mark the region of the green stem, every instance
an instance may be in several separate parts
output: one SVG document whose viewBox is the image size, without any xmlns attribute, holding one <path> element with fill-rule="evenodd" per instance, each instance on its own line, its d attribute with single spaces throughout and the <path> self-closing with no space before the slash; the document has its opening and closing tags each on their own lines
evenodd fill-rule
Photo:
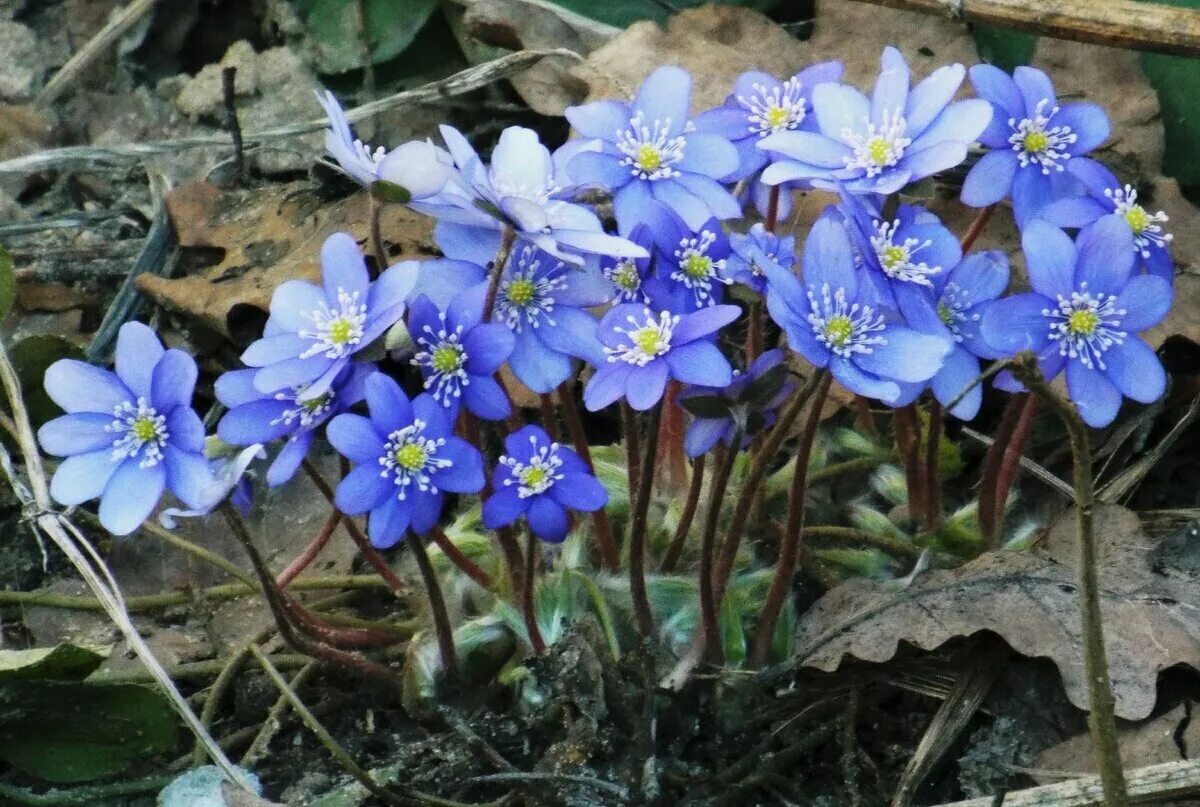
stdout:
<svg viewBox="0 0 1200 807">
<path fill-rule="evenodd" d="M 1129 804 L 1117 737 L 1113 697 L 1106 654 L 1101 610 L 1096 548 L 1093 531 L 1094 483 L 1092 472 L 1092 457 L 1087 427 L 1072 404 L 1061 399 L 1053 392 L 1037 367 L 1036 358 L 1032 353 L 1024 352 L 1013 367 L 1014 376 L 1055 411 L 1067 430 L 1073 456 L 1077 536 L 1079 544 L 1079 593 L 1082 622 L 1085 666 L 1089 690 L 1089 725 L 1101 779 L 1105 806 L 1124 807 Z"/>
<path fill-rule="evenodd" d="M 42 793 L 36 793 L 10 784 L 0 783 L 0 799 L 16 805 L 31 805 L 35 807 L 70 807 L 74 805 L 92 805 L 108 802 L 118 797 L 136 795 L 160 791 L 174 780 L 173 776 L 154 776 L 144 779 L 100 785 L 92 785 L 62 790 L 52 789 Z"/>
</svg>

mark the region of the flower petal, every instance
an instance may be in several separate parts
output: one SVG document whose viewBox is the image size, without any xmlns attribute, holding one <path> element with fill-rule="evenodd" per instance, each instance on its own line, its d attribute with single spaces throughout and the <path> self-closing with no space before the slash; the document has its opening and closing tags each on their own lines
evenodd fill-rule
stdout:
<svg viewBox="0 0 1200 807">
<path fill-rule="evenodd" d="M 50 492 L 55 501 L 65 506 L 74 506 L 101 496 L 110 478 L 120 464 L 111 460 L 111 449 L 104 449 L 70 456 L 59 465 L 51 481 Z"/>
<path fill-rule="evenodd" d="M 421 536 L 427 533 L 440 521 L 445 496 L 441 493 L 418 492 L 412 496 L 412 506 L 410 528 L 416 535 Z"/>
<path fill-rule="evenodd" d="M 396 382 L 382 373 L 375 373 L 365 382 L 366 399 L 372 424 L 380 435 L 387 434 L 412 424 L 414 416 L 412 404 Z"/>
<path fill-rule="evenodd" d="M 165 487 L 167 474 L 165 464 L 161 462 L 146 468 L 140 467 L 138 458 L 129 458 L 121 463 L 109 479 L 102 496 L 99 511 L 99 519 L 103 527 L 114 535 L 121 536 L 130 534 L 145 522 L 159 501 Z"/>
<path fill-rule="evenodd" d="M 75 359 L 62 359 L 53 363 L 46 371 L 43 382 L 45 390 L 54 403 L 68 413 L 87 412 L 111 414 L 115 408 L 135 398 L 115 373 Z"/>
<path fill-rule="evenodd" d="M 738 153 L 728 140 L 719 135 L 700 132 L 694 132 L 686 136 L 686 144 L 683 157 L 675 166 L 678 170 L 696 173 L 719 180 L 734 172 L 738 168 L 739 160 Z"/>
<path fill-rule="evenodd" d="M 944 337 L 921 333 L 904 326 L 888 326 L 882 334 L 887 343 L 875 346 L 871 353 L 862 353 L 854 355 L 854 362 L 865 371 L 887 378 L 910 383 L 924 382 L 932 378 L 941 367 L 946 356 L 951 350 L 953 343 Z"/>
<path fill-rule="evenodd" d="M 865 127 L 870 117 L 871 105 L 867 98 L 858 90 L 845 84 L 825 83 L 813 88 L 812 101 L 819 129 L 828 138 L 841 142 L 843 130 L 859 131 Z"/>
<path fill-rule="evenodd" d="M 996 203 L 1007 196 L 1011 190 L 1018 165 L 1017 155 L 1012 150 L 997 150 L 986 153 L 970 170 L 964 181 L 961 198 L 964 203 L 973 207 L 985 207 Z"/>
<path fill-rule="evenodd" d="M 1044 347 L 1048 339 L 1050 323 L 1043 311 L 1057 308 L 1051 300 L 1041 294 L 1028 293 L 1014 295 L 997 301 L 984 313 L 980 325 L 980 332 L 984 340 L 994 349 L 1004 355 L 1010 355 L 1026 349 L 1038 352 Z"/>
<path fill-rule="evenodd" d="M 203 509 L 216 503 L 211 501 L 214 490 L 221 490 L 221 484 L 215 476 L 209 463 L 200 452 L 181 451 L 175 445 L 167 444 L 164 449 L 164 461 L 166 468 L 166 486 L 173 494 L 191 509 Z"/>
<path fill-rule="evenodd" d="M 584 402 L 587 409 L 594 412 L 604 408 L 625 395 L 627 383 L 632 370 L 632 366 L 624 363 L 608 363 L 599 367 L 589 380 L 584 390 Z"/>
<path fill-rule="evenodd" d="M 566 511 L 549 496 L 536 496 L 531 499 L 529 507 L 526 513 L 526 520 L 533 533 L 543 541 L 558 543 L 565 539 L 569 524 Z"/>
<path fill-rule="evenodd" d="M 358 294 L 360 303 L 365 302 L 369 280 L 369 276 L 364 257 L 355 239 L 347 233 L 339 232 L 329 236 L 322 245 L 321 252 L 322 282 L 326 299 L 331 306 L 337 305 L 339 294 L 343 293 L 351 295 Z"/>
<path fill-rule="evenodd" d="M 433 477 L 435 485 L 440 489 L 455 493 L 476 493 L 483 488 L 485 481 L 483 462 L 480 452 L 461 438 L 451 436 L 446 438 L 446 444 L 439 448 L 437 454 L 437 458 L 450 460 L 453 464 L 436 472 Z"/>
<path fill-rule="evenodd" d="M 310 448 L 314 437 L 314 431 L 300 431 L 285 441 L 274 459 L 268 468 L 265 478 L 269 487 L 276 487 L 290 481 L 300 467 Z"/>
<path fill-rule="evenodd" d="M 1154 275 L 1139 275 L 1130 279 L 1118 296 L 1116 303 L 1117 308 L 1126 311 L 1121 317 L 1120 327 L 1130 333 L 1137 333 L 1153 327 L 1163 320 L 1169 310 L 1173 299 L 1173 288 L 1169 281 Z"/>
<path fill-rule="evenodd" d="M 960 64 L 950 64 L 937 69 L 914 87 L 908 95 L 905 115 L 908 137 L 918 136 L 926 131 L 930 124 L 939 119 L 943 112 L 954 97 L 966 74 L 964 66 Z"/>
<path fill-rule="evenodd" d="M 1005 119 L 1012 118 L 1019 120 L 1025 116 L 1025 105 L 1024 100 L 1012 77 L 1002 70 L 994 66 L 985 64 L 971 66 L 969 73 L 970 80 L 978 96 L 998 106 L 1003 110 Z"/>
<path fill-rule="evenodd" d="M 1078 254 L 1075 243 L 1061 230 L 1045 221 L 1033 221 L 1022 234 L 1022 245 L 1025 253 L 1030 283 L 1034 291 L 1052 300 L 1060 296 L 1068 297 L 1076 288 L 1075 270 Z"/>
<path fill-rule="evenodd" d="M 391 478 L 381 473 L 381 467 L 377 463 L 365 462 L 351 470 L 338 485 L 335 496 L 335 502 L 339 510 L 347 515 L 354 516 L 363 514 L 380 506 L 387 497 L 396 495 L 396 488 Z"/>
<path fill-rule="evenodd" d="M 521 333 L 516 334 L 514 345 L 508 361 L 510 368 L 521 383 L 534 392 L 541 394 L 551 392 L 571 375 L 571 359 L 567 355 L 548 348 L 529 328 L 524 328 Z"/>
<path fill-rule="evenodd" d="M 194 359 L 189 354 L 177 349 L 172 349 L 165 352 L 153 369 L 151 389 L 153 406 L 161 412 L 175 406 L 190 406 L 194 388 L 198 373 Z"/>
<path fill-rule="evenodd" d="M 625 391 L 627 401 L 632 408 L 638 411 L 648 410 L 662 398 L 668 378 L 668 364 L 659 358 L 642 367 L 634 367 L 630 373 Z"/>
<path fill-rule="evenodd" d="M 727 419 L 717 419 L 695 418 L 686 430 L 684 440 L 685 453 L 690 457 L 694 458 L 708 452 L 722 439 L 728 434 L 731 427 L 731 421 Z"/>
<path fill-rule="evenodd" d="M 78 454 L 83 454 L 110 448 L 116 436 L 107 428 L 114 422 L 111 414 L 91 413 L 82 412 L 62 416 L 46 422 L 37 432 L 38 441 L 43 451 L 54 456 L 66 457 Z"/>
<path fill-rule="evenodd" d="M 1022 115 L 1013 116 L 1019 120 L 1024 117 L 1029 117 L 1034 111 L 1039 102 L 1045 101 L 1046 112 L 1057 104 L 1053 85 L 1046 73 L 1038 69 L 1027 66 L 1019 66 L 1014 70 L 1013 79 L 1022 96 L 1025 108 Z"/>
<path fill-rule="evenodd" d="M 368 536 L 372 546 L 381 549 L 390 548 L 403 539 L 409 527 L 412 516 L 412 498 L 401 500 L 395 494 L 387 496 L 380 505 L 371 511 L 368 517 Z"/>
<path fill-rule="evenodd" d="M 885 114 L 892 115 L 903 112 L 907 105 L 910 76 L 910 70 L 902 54 L 896 48 L 889 46 L 884 49 L 881 59 L 881 69 L 875 83 L 871 105 L 871 121 L 878 124 L 884 119 Z"/>
<path fill-rule="evenodd" d="M 732 371 L 728 361 L 715 344 L 705 341 L 694 341 L 671 349 L 664 358 L 669 366 L 672 378 L 684 383 L 715 387 L 725 387 L 733 381 Z"/>
<path fill-rule="evenodd" d="M 1121 402 L 1121 392 L 1097 369 L 1089 369 L 1077 360 L 1072 360 L 1067 363 L 1066 373 L 1068 391 L 1080 414 L 1085 423 L 1094 428 L 1102 428 L 1108 425 L 1116 418 Z"/>
<path fill-rule="evenodd" d="M 512 524 L 516 519 L 525 514 L 531 499 L 519 497 L 516 484 L 498 488 L 494 494 L 484 501 L 482 509 L 482 517 L 484 525 L 489 529 L 496 529 Z"/>
<path fill-rule="evenodd" d="M 151 399 L 151 377 L 156 363 L 164 353 L 164 349 L 158 338 L 150 328 L 139 322 L 127 322 L 119 331 L 115 352 L 115 369 L 118 376 L 135 396 Z"/>
<path fill-rule="evenodd" d="M 466 370 L 473 375 L 489 375 L 497 370 L 507 360 L 513 349 L 515 342 L 512 332 L 504 325 L 495 323 L 485 323 L 474 327 L 464 335 L 463 346 L 467 354 Z"/>
<path fill-rule="evenodd" d="M 956 347 L 946 358 L 942 367 L 933 378 L 930 385 L 934 395 L 941 404 L 947 405 L 961 394 L 980 374 L 979 360 L 962 347 Z M 975 385 L 949 414 L 964 421 L 972 420 L 978 412 L 982 401 L 983 383 Z"/>
<path fill-rule="evenodd" d="M 1064 104 L 1052 119 L 1054 126 L 1069 126 L 1077 138 L 1075 142 L 1066 145 L 1066 151 L 1072 155 L 1086 154 L 1101 145 L 1108 137 L 1111 132 L 1111 125 L 1107 115 L 1101 107 L 1091 103 L 1079 102 Z"/>
<path fill-rule="evenodd" d="M 568 107 L 563 113 L 574 129 L 584 138 L 598 138 L 612 141 L 618 132 L 623 131 L 629 124 L 632 116 L 628 104 L 613 100 L 603 100 L 576 106 Z"/>
<path fill-rule="evenodd" d="M 1088 291 L 1093 294 L 1117 295 L 1123 290 L 1133 270 L 1136 254 L 1134 248 L 1133 234 L 1127 222 L 1120 216 L 1104 216 L 1080 232 L 1075 243 L 1079 254 L 1075 279 L 1078 284 L 1086 283 Z"/>
<path fill-rule="evenodd" d="M 633 117 L 641 116 L 647 126 L 656 120 L 668 126 L 666 134 L 672 137 L 682 133 L 688 121 L 691 92 L 691 78 L 687 71 L 677 66 L 665 65 L 654 70 L 641 85 L 632 104 Z"/>
<path fill-rule="evenodd" d="M 1102 355 L 1105 365 L 1103 373 L 1124 396 L 1141 403 L 1148 404 L 1158 400 L 1165 392 L 1167 379 L 1163 365 L 1153 349 L 1141 339 L 1131 335 L 1120 345 L 1114 345 Z"/>
<path fill-rule="evenodd" d="M 321 310 L 326 303 L 325 293 L 321 288 L 309 282 L 300 280 L 288 280 L 278 286 L 273 293 L 270 304 L 270 320 L 284 331 L 295 333 L 311 327 L 313 323 L 309 317 L 313 312 Z"/>
</svg>

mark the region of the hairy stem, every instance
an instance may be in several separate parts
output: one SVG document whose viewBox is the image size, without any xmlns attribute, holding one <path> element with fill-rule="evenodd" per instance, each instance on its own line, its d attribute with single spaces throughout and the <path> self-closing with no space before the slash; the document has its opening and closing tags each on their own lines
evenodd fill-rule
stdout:
<svg viewBox="0 0 1200 807">
<path fill-rule="evenodd" d="M 540 655 L 545 652 L 547 648 L 536 619 L 535 591 L 536 571 L 536 559 L 540 553 L 537 539 L 531 528 L 527 528 L 526 563 L 522 596 L 522 613 L 528 635 L 535 654 Z"/>
<path fill-rule="evenodd" d="M 930 402 L 930 413 L 926 445 L 924 476 L 925 505 L 924 516 L 925 529 L 930 532 L 940 529 L 942 517 L 942 506 L 940 482 L 940 445 L 943 426 L 943 411 L 939 402 L 935 399 Z"/>
<path fill-rule="evenodd" d="M 1117 738 L 1113 698 L 1106 655 L 1101 610 L 1096 548 L 1093 531 L 1094 485 L 1092 473 L 1092 457 L 1087 428 L 1074 406 L 1060 398 L 1052 391 L 1037 367 L 1035 355 L 1025 352 L 1012 372 L 1023 384 L 1051 407 L 1067 429 L 1073 457 L 1077 536 L 1080 551 L 1079 592 L 1082 621 L 1085 666 L 1089 688 L 1089 724 L 1104 794 L 1104 803 L 1110 807 L 1124 807 L 1129 803 Z"/>
<path fill-rule="evenodd" d="M 496 297 L 504 271 L 512 250 L 516 235 L 514 230 L 509 226 L 505 226 L 502 232 L 501 241 L 498 251 L 489 268 L 489 275 L 482 317 L 482 322 L 490 322 L 494 310 Z"/>
<path fill-rule="evenodd" d="M 719 601 L 714 597 L 713 576 L 716 536 L 724 497 L 744 436 L 744 425 L 738 421 L 730 444 L 725 450 L 712 484 L 702 537 L 699 574 L 699 592 L 702 629 L 706 646 L 704 656 L 713 664 L 721 664 L 725 658 L 719 630 L 718 617 Z"/>
<path fill-rule="evenodd" d="M 1015 482 L 1020 469 L 1020 462 L 1031 437 L 1033 427 L 1039 407 L 1040 396 L 1033 395 L 1025 397 L 1019 416 L 1009 439 L 1004 446 L 996 479 L 992 520 L 997 538 L 1002 535 L 1003 519 L 1006 502 Z"/>
<path fill-rule="evenodd" d="M 581 415 L 574 397 L 574 391 L 570 381 L 565 381 L 558 389 L 558 396 L 576 453 L 581 457 L 594 474 L 595 469 Z M 610 571 L 615 571 L 619 566 L 619 554 L 606 508 L 600 508 L 591 514 L 598 549 L 604 567 Z"/>
<path fill-rule="evenodd" d="M 903 467 L 906 481 L 908 513 L 915 521 L 924 512 L 925 500 L 924 477 L 920 455 L 919 424 L 914 405 L 910 404 L 893 410 L 893 432 L 897 450 Z"/>
<path fill-rule="evenodd" d="M 406 544 L 411 548 L 427 592 L 436 638 L 443 667 L 451 679 L 456 680 L 460 678 L 459 668 L 456 650 L 453 639 L 453 632 L 440 585 L 425 547 L 423 537 L 411 533 Z"/>
<path fill-rule="evenodd" d="M 635 494 L 639 487 L 641 455 L 640 444 L 640 434 L 634 410 L 630 407 L 626 401 L 622 400 L 620 406 L 622 429 L 624 440 L 627 470 L 627 487 L 631 508 Z"/>
<path fill-rule="evenodd" d="M 314 537 L 301 553 L 277 576 L 276 581 L 280 588 L 285 588 L 311 564 L 328 543 L 342 517 L 339 511 L 335 507 Z"/>
<path fill-rule="evenodd" d="M 660 472 L 658 480 L 663 489 L 680 493 L 686 485 L 687 473 L 687 464 L 684 443 L 685 430 L 683 409 L 678 405 L 678 396 L 682 389 L 682 385 L 674 379 L 668 381 L 663 402 L 664 411 L 660 420 L 660 434 L 659 439 L 662 446 L 662 461 L 658 467 L 665 467 L 666 473 Z"/>
<path fill-rule="evenodd" d="M 547 434 L 553 442 L 561 442 L 561 436 L 559 433 L 557 411 L 554 403 L 553 396 L 548 393 L 543 393 L 539 395 L 539 402 L 542 425 Z"/>
<path fill-rule="evenodd" d="M 660 401 L 649 413 L 646 441 L 639 478 L 639 485 L 633 507 L 629 545 L 629 574 L 633 608 L 639 634 L 644 639 L 649 639 L 654 633 L 654 620 L 646 589 L 645 576 L 647 520 L 653 482 L 653 469 L 657 459 L 659 428 L 665 401 Z"/>
<path fill-rule="evenodd" d="M 660 572 L 669 573 L 674 570 L 686 544 L 698 505 L 703 486 L 706 459 L 706 455 L 701 455 L 693 461 L 691 481 L 679 523 L 660 565 Z"/>
<path fill-rule="evenodd" d="M 964 254 L 969 251 L 985 228 L 991 217 L 995 209 L 995 205 L 990 205 L 981 209 L 969 226 L 961 241 L 961 250 Z"/>
<path fill-rule="evenodd" d="M 430 531 L 430 538 L 450 561 L 461 571 L 485 589 L 493 590 L 494 582 L 489 574 L 468 557 L 453 542 L 439 525 L 435 525 Z"/>
<path fill-rule="evenodd" d="M 380 274 L 388 267 L 389 259 L 384 244 L 381 227 L 381 218 L 383 203 L 374 196 L 369 194 L 370 204 L 370 236 L 373 253 L 376 264 L 376 272 Z"/>
<path fill-rule="evenodd" d="M 822 378 L 809 404 L 809 412 L 800 433 L 789 499 L 789 510 L 781 540 L 778 559 L 771 585 L 761 610 L 750 659 L 752 666 L 761 666 L 766 663 L 776 622 L 788 594 L 798 561 L 805 509 L 809 460 L 820 420 L 821 411 L 833 377 L 825 369 L 818 373 Z"/>
</svg>

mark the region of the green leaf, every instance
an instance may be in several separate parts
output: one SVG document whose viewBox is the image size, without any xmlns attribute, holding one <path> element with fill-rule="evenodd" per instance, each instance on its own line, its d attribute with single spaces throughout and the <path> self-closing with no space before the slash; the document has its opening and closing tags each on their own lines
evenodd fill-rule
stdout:
<svg viewBox="0 0 1200 807">
<path fill-rule="evenodd" d="M 1037 37 L 1032 35 L 987 25 L 974 25 L 973 34 L 979 56 L 984 61 L 1010 73 L 1018 66 L 1028 64 L 1032 58 L 1037 44 Z"/>
<path fill-rule="evenodd" d="M 39 648 L 24 650 L 0 650 L 0 681 L 21 680 L 81 680 L 95 670 L 105 659 L 110 648 L 106 648 L 104 653 L 69 643 L 62 643 L 50 648 Z"/>
<path fill-rule="evenodd" d="M 742 621 L 732 597 L 726 597 L 723 602 L 718 615 L 718 626 L 720 633 L 727 665 L 734 668 L 740 668 L 744 662 L 747 654 L 747 643 Z"/>
<path fill-rule="evenodd" d="M 764 406 L 779 393 L 789 376 L 788 368 L 782 363 L 769 369 L 748 385 L 739 397 L 739 401 L 755 407 L 760 407 Z"/>
<path fill-rule="evenodd" d="M 399 184 L 384 180 L 379 180 L 370 185 L 370 193 L 376 199 L 384 203 L 407 204 L 412 198 L 411 192 Z"/>
<path fill-rule="evenodd" d="M 297 9 L 304 18 L 309 33 L 317 47 L 318 70 L 325 73 L 341 73 L 364 67 L 364 54 L 375 65 L 398 55 L 411 44 L 438 5 L 438 0 L 361 0 L 361 21 L 360 16 L 360 0 L 296 0 Z"/>
<path fill-rule="evenodd" d="M 84 355 L 81 349 L 61 337 L 49 335 L 34 335 L 23 340 L 12 347 L 10 357 L 21 385 L 25 405 L 35 429 L 49 420 L 59 415 L 61 411 L 44 390 L 43 380 L 46 369 L 57 360 L 68 358 L 83 360 Z M 5 411 L 11 411 L 6 399 L 2 404 Z"/>
<path fill-rule="evenodd" d="M 1200 72 L 1200 60 L 1145 52 L 1141 57 L 1142 68 L 1149 82 L 1158 95 L 1165 134 L 1164 173 L 1176 178 L 1182 186 L 1200 186 L 1200 85 L 1195 81 Z M 1200 0 L 1164 0 L 1164 4 L 1200 10 Z"/>
<path fill-rule="evenodd" d="M 707 419 L 722 419 L 730 417 L 731 408 L 735 405 L 730 400 L 719 395 L 698 395 L 678 398 L 679 404 L 687 411 L 696 417 Z"/>
<path fill-rule="evenodd" d="M 10 254 L 0 244 L 0 320 L 3 320 L 11 309 L 16 297 L 16 283 L 12 259 Z"/>
<path fill-rule="evenodd" d="M 156 690 L 136 685 L 110 685 L 79 683 L 12 681 L 0 685 L 0 704 L 7 716 L 0 728 L 0 757 L 21 771 L 54 783 L 82 782 L 118 774 L 136 762 L 169 751 L 176 745 L 178 724 L 172 708 Z"/>
</svg>

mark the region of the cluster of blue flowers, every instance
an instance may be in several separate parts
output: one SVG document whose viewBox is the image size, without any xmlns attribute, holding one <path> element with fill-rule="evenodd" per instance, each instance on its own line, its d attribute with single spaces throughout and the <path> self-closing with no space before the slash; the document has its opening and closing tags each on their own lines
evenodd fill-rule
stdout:
<svg viewBox="0 0 1200 807">
<path fill-rule="evenodd" d="M 719 338 L 744 312 L 735 300 L 762 299 L 790 349 L 855 393 L 893 407 L 912 403 L 927 390 L 962 420 L 977 414 L 981 363 L 1033 349 L 1047 379 L 1065 372 L 1069 394 L 1087 424 L 1103 427 L 1115 419 L 1122 397 L 1148 403 L 1163 394 L 1166 376 L 1153 350 L 1137 335 L 1162 320 L 1173 297 L 1166 215 L 1142 208 L 1136 191 L 1086 155 L 1108 138 L 1108 118 L 1092 103 L 1059 104 L 1047 75 L 1024 66 L 1011 76 L 984 64 L 968 73 L 978 98 L 956 100 L 968 72 L 962 65 L 944 66 L 914 85 L 902 54 L 888 47 L 871 95 L 843 83 L 840 63 L 818 64 L 783 79 L 755 71 L 740 77 L 722 106 L 692 115 L 690 75 L 675 66 L 654 70 L 630 101 L 602 100 L 566 110 L 578 137 L 553 152 L 525 127 L 506 128 L 487 163 L 454 128 L 442 126 L 443 146 L 415 141 L 388 152 L 358 142 L 331 94 L 320 99 L 331 118 L 326 150 L 346 174 L 368 188 L 380 181 L 405 188 L 411 208 L 432 217 L 443 258 L 381 267 L 373 280 L 359 245 L 347 234 L 332 235 L 322 249 L 322 284 L 291 280 L 276 289 L 264 334 L 215 385 L 226 412 L 216 432 L 228 445 L 282 444 L 266 475 L 271 486 L 289 480 L 319 433 L 355 466 L 337 489 L 337 505 L 347 515 L 369 514 L 369 538 L 381 548 L 437 525 L 445 493 L 489 493 L 482 512 L 490 529 L 523 519 L 544 540 L 559 541 L 568 531 L 568 512 L 602 509 L 608 498 L 584 460 L 533 425 L 507 435 L 504 455 L 492 470 L 455 424 L 462 416 L 503 422 L 513 406 L 497 375 L 503 365 L 527 388 L 541 394 L 585 376 L 584 403 L 593 411 L 621 401 L 640 411 L 659 405 L 671 380 L 685 386 L 683 395 L 738 397 L 748 384 L 786 361 L 782 350 L 768 351 L 739 373 Z M 190 404 L 197 369 L 186 353 L 163 349 L 149 329 L 132 323 L 120 334 L 115 374 L 77 362 L 59 362 L 46 375 L 46 388 L 67 414 L 43 427 L 44 450 L 67 458 L 54 476 L 53 494 L 65 505 L 101 498 L 100 518 L 113 533 L 128 533 L 149 515 L 165 488 L 197 510 L 228 492 L 204 459 L 205 434 Z M 963 164 L 982 149 L 966 176 L 961 201 L 979 208 L 1012 199 L 1032 291 L 1008 296 L 1010 266 L 1001 251 L 970 252 L 930 211 L 895 199 L 911 183 Z M 411 396 L 367 358 L 396 324 L 404 322 L 423 389 Z M 833 200 L 804 238 L 798 268 L 793 237 L 773 232 L 796 187 L 830 192 Z M 731 440 L 731 419 L 695 417 L 685 443 L 693 456 Z M 610 195 L 615 231 L 583 200 L 585 191 Z M 767 425 L 792 386 L 769 395 L 758 422 Z M 752 203 L 767 221 L 726 232 Z M 1016 379 L 1001 373 L 997 386 L 1019 390 Z M 349 412 L 365 400 L 368 417 Z"/>
</svg>

